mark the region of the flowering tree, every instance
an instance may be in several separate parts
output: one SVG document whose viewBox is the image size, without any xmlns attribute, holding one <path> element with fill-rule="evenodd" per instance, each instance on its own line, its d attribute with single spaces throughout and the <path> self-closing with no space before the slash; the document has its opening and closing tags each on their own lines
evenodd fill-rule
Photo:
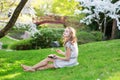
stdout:
<svg viewBox="0 0 120 80">
<path fill-rule="evenodd" d="M 21 0 L 21 1 L 15 10 L 12 16 L 6 26 L 1 30 L 0 31 L 0 38 L 4 37 L 7 33 L 9 29 L 11 29 L 15 23 L 21 11 L 28 0 Z"/>
<path fill-rule="evenodd" d="M 8 12 L 12 13 L 8 16 L 8 17 L 7 21 L 3 23 L 6 25 L 3 29 L 0 30 L 0 38 L 5 36 L 7 33 L 9 29 L 11 29 L 15 24 L 15 27 L 19 28 L 24 27 L 22 28 L 29 27 L 29 32 L 30 30 L 31 34 L 33 34 L 39 31 L 36 29 L 36 25 L 32 22 L 32 17 L 35 17 L 35 13 L 36 13 L 32 6 L 31 7 L 31 3 L 34 1 L 32 0 L 15 0 L 19 2 L 19 3 L 17 7 L 13 6 L 11 6 L 8 10 Z"/>
<path fill-rule="evenodd" d="M 119 13 L 120 9 L 120 1 L 115 2 L 117 3 L 112 3 L 112 0 L 76 0 L 81 3 L 80 4 L 82 7 L 83 5 L 83 10 L 79 11 L 81 10 L 76 10 L 76 13 L 79 14 L 83 13 L 87 14 L 86 17 L 85 17 L 81 20 L 79 21 L 82 23 L 88 24 L 87 25 L 92 23 L 93 21 L 97 22 L 97 24 L 99 25 L 99 29 L 103 32 L 105 33 L 104 34 L 105 37 L 106 25 L 108 21 L 107 18 L 108 18 L 112 19 L 116 21 L 116 24 L 119 30 L 120 30 L 120 23 L 119 19 L 120 17 Z M 103 30 L 104 29 L 103 31 L 102 30 L 102 26 L 104 26 Z M 101 14 L 103 15 L 101 18 Z"/>
</svg>

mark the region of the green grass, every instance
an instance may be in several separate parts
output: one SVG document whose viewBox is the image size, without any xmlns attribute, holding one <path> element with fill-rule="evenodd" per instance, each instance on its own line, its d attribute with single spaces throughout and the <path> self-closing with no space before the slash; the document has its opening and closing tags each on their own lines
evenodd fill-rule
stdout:
<svg viewBox="0 0 120 80">
<path fill-rule="evenodd" d="M 47 57 L 47 55 L 51 53 L 55 53 L 54 49 L 49 49 L 51 48 L 46 49 L 36 50 L 16 51 L 12 51 L 0 50 L 0 80 L 120 80 L 120 40 L 118 39 L 119 40 L 114 40 L 97 42 L 84 44 L 79 46 L 79 55 L 78 60 L 80 64 L 77 66 L 64 68 L 58 69 L 51 69 L 39 71 L 33 72 L 24 72 L 20 66 L 20 64 L 22 64 L 33 65 L 46 57 Z M 63 49 L 62 47 L 61 49 Z"/>
</svg>

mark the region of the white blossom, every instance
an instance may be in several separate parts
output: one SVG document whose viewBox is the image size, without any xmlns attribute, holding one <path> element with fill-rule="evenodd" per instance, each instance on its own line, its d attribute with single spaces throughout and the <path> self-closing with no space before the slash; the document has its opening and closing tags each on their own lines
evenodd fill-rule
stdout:
<svg viewBox="0 0 120 80">
<path fill-rule="evenodd" d="M 119 22 L 120 15 L 118 13 L 120 10 L 120 1 L 115 2 L 117 3 L 112 3 L 112 0 L 75 0 L 81 3 L 79 4 L 84 7 L 84 9 L 80 11 L 77 10 L 76 12 L 80 13 L 78 14 L 84 13 L 88 15 L 82 20 L 80 22 L 88 24 L 90 24 L 92 21 L 93 20 L 97 22 L 99 22 L 100 18 L 100 13 L 104 14 L 104 18 L 109 17 L 112 19 L 116 19 L 118 28 L 120 31 L 120 20 Z"/>
</svg>

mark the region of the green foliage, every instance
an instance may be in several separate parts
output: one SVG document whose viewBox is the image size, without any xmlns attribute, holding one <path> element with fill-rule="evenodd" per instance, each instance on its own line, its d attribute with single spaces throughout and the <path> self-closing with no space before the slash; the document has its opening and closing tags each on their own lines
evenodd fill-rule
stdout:
<svg viewBox="0 0 120 80">
<path fill-rule="evenodd" d="M 114 3 L 118 1 L 120 0 L 112 0 L 113 4 Z"/>
<path fill-rule="evenodd" d="M 79 45 L 79 53 L 78 57 L 79 65 L 72 67 L 63 68 L 59 69 L 51 69 L 39 71 L 33 72 L 24 72 L 20 65 L 23 64 L 25 64 L 31 66 L 37 63 L 45 58 L 50 54 L 53 53 L 57 54 L 54 48 L 52 52 L 51 49 L 52 48 L 36 50 L 17 51 L 12 51 L 0 50 L 0 80 L 119 80 L 120 78 L 120 53 L 120 41 L 119 39 L 117 40 L 103 41 L 95 43 L 90 43 L 82 45 Z M 60 48 L 63 49 L 65 48 Z"/>
<path fill-rule="evenodd" d="M 61 28 L 41 28 L 40 30 L 40 34 L 36 33 L 38 34 L 34 34 L 36 35 L 32 38 L 34 38 L 33 41 L 37 46 L 37 47 L 44 48 L 50 47 L 51 42 L 53 41 L 57 41 L 61 44 L 62 44 L 61 40 L 63 31 L 65 29 Z"/>
<path fill-rule="evenodd" d="M 7 49 L 9 47 L 7 46 L 13 43 L 18 41 L 7 36 L 6 36 L 2 38 L 1 37 L 0 42 L 2 42 L 3 43 L 2 47 L 3 49 Z"/>
<path fill-rule="evenodd" d="M 44 14 L 44 12 L 41 8 L 41 10 L 37 8 L 35 8 L 36 14 L 38 16 L 43 16 Z"/>
<path fill-rule="evenodd" d="M 95 41 L 101 41 L 103 36 L 103 35 L 104 34 L 99 31 L 92 31 L 91 34 L 94 35 L 95 39 Z"/>
<path fill-rule="evenodd" d="M 27 50 L 32 49 L 47 48 L 51 47 L 51 42 L 56 41 L 57 41 L 61 44 L 59 45 L 62 46 L 62 34 L 64 30 L 63 28 L 41 28 L 40 31 L 40 33 L 36 33 L 32 39 L 24 40 L 19 41 L 10 45 L 9 48 L 16 50 L 25 50 L 29 49 Z M 87 32 L 85 31 L 79 31 L 78 33 L 77 31 L 78 44 L 82 44 L 90 42 L 101 41 L 102 39 L 102 33 L 98 31 Z"/>
<path fill-rule="evenodd" d="M 9 45 L 8 48 L 15 50 L 26 50 L 33 49 L 33 47 L 31 43 L 31 40 L 33 39 L 25 39 L 27 40 L 22 40 Z"/>
<path fill-rule="evenodd" d="M 92 32 L 80 31 L 77 33 L 78 43 L 79 44 L 88 43 L 88 42 L 101 41 L 102 39 L 102 33 L 100 32 L 94 31 Z"/>
<path fill-rule="evenodd" d="M 114 38 L 120 39 L 120 30 L 116 30 L 116 37 Z"/>
<path fill-rule="evenodd" d="M 37 33 L 33 36 L 35 37 L 30 38 L 32 39 L 22 40 L 17 42 L 10 45 L 9 46 L 10 49 L 17 50 L 23 50 L 36 49 L 43 48 L 47 48 L 51 47 L 51 42 L 56 41 L 57 41 L 61 44 L 59 45 L 62 45 L 62 41 L 61 37 L 62 39 L 62 34 L 64 29 L 62 28 L 57 28 L 59 29 L 53 28 L 41 28 L 40 31 L 40 33 Z"/>
<path fill-rule="evenodd" d="M 5 13 L 11 9 L 12 12 L 12 9 L 10 8 L 15 7 L 16 7 L 20 1 L 10 0 L 0 0 L 0 9 L 1 13 L 3 13 L 7 14 Z M 7 15 L 5 16 L 0 16 L 1 17 L 6 17 L 7 19 Z"/>
<path fill-rule="evenodd" d="M 76 0 L 54 0 L 52 7 L 52 12 L 56 14 L 66 15 L 66 16 L 70 15 L 74 15 L 74 10 L 78 7 L 76 6 L 80 3 L 76 2 L 74 1 Z"/>
</svg>

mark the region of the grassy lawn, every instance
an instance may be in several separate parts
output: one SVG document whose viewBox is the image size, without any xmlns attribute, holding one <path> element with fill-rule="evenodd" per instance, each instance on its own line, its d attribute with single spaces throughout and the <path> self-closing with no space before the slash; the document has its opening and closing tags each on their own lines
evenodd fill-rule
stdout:
<svg viewBox="0 0 120 80">
<path fill-rule="evenodd" d="M 46 57 L 47 57 L 48 54 L 52 53 L 56 53 L 54 50 L 56 49 L 49 49 L 51 48 L 46 49 L 36 50 L 16 51 L 2 50 L 0 50 L 0 80 L 120 80 L 120 41 L 119 39 L 117 40 L 103 41 L 99 42 L 89 43 L 81 45 L 79 45 L 79 58 L 78 56 L 79 65 L 74 67 L 70 67 L 58 69 L 51 69 L 39 71 L 33 72 L 24 72 L 20 66 L 21 63 L 29 65 L 33 65 L 41 60 Z M 62 47 L 61 49 L 63 49 Z"/>
</svg>

